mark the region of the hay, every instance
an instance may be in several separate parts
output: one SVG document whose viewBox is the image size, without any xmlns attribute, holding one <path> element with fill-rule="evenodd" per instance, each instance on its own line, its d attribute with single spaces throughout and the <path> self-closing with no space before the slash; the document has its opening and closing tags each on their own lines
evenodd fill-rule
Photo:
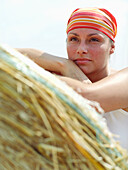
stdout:
<svg viewBox="0 0 128 170">
<path fill-rule="evenodd" d="M 0 169 L 5 170 L 21 170 L 19 169 L 28 170 L 69 170 L 75 169 L 84 170 L 89 169 L 93 170 L 112 169 L 122 170 L 128 169 L 127 158 L 127 153 L 118 143 L 114 141 L 113 136 L 109 131 L 104 120 L 100 114 L 94 109 L 93 105 L 102 113 L 102 109 L 95 103 L 87 100 L 83 98 L 55 76 L 41 68 L 34 63 L 29 59 L 11 48 L 1 45 L 0 48 L 0 120 Z"/>
</svg>

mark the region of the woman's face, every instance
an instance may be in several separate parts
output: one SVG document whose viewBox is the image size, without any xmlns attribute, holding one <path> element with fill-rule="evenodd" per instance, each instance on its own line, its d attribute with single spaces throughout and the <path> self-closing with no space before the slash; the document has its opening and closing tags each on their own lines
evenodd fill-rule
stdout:
<svg viewBox="0 0 128 170">
<path fill-rule="evenodd" d="M 89 79 L 93 81 L 98 81 L 95 79 L 99 79 L 98 80 L 107 76 L 108 74 L 108 67 L 109 57 L 114 51 L 114 45 L 106 35 L 99 31 L 94 29 L 84 28 L 78 28 L 80 29 L 75 29 L 70 31 L 67 36 L 67 48 L 68 58 L 75 62 L 83 72 L 87 75 Z"/>
</svg>

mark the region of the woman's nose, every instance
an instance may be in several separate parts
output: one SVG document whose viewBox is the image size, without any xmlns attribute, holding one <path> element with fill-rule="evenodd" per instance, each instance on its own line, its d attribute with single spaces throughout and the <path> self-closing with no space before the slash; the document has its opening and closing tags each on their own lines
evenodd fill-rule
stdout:
<svg viewBox="0 0 128 170">
<path fill-rule="evenodd" d="M 82 54 L 87 54 L 87 48 L 86 44 L 81 43 L 81 45 L 80 43 L 77 50 L 77 54 L 84 55 Z"/>
</svg>

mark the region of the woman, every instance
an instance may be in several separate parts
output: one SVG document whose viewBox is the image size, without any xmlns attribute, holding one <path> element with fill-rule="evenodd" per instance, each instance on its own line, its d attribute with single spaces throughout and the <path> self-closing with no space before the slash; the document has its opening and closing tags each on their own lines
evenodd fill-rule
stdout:
<svg viewBox="0 0 128 170">
<path fill-rule="evenodd" d="M 83 9 L 76 9 L 71 15 L 68 22 L 67 29 L 67 50 L 69 59 L 75 62 L 78 66 L 84 73 L 94 84 L 90 85 L 87 93 L 84 94 L 84 98 L 88 96 L 89 99 L 99 101 L 105 110 L 104 102 L 109 103 L 109 109 L 106 108 L 106 112 L 107 111 L 113 110 L 113 106 L 119 108 L 122 106 L 126 107 L 128 96 L 124 99 L 120 93 L 126 94 L 124 90 L 127 86 L 124 82 L 127 78 L 127 73 L 119 73 L 118 76 L 113 75 L 110 82 L 104 79 L 102 82 L 96 82 L 115 72 L 109 67 L 109 61 L 110 55 L 114 52 L 115 46 L 114 41 L 117 31 L 117 25 L 115 17 L 108 11 L 104 9 L 95 8 L 91 8 Z M 121 110 L 116 110 L 116 111 L 105 113 L 105 117 L 107 121 L 108 126 L 112 132 L 120 136 L 119 140 L 122 145 L 128 150 L 128 134 L 126 131 L 128 124 L 128 115 L 125 111 Z M 117 95 L 110 98 L 109 93 L 110 95 L 112 90 L 119 93 L 119 96 Z M 123 99 L 123 104 L 125 105 L 120 105 L 118 98 L 120 95 L 120 99 Z M 122 90 L 119 89 L 119 84 L 122 84 Z M 72 81 L 72 87 L 76 84 Z M 84 85 L 83 91 L 87 90 Z M 108 86 L 106 91 L 105 86 Z M 114 85 L 114 88 L 109 88 Z M 76 86 L 80 88 L 80 85 Z M 120 80 L 117 78 L 120 77 Z M 122 82 L 120 81 L 122 78 Z M 89 92 L 90 88 L 90 94 Z"/>
<path fill-rule="evenodd" d="M 115 47 L 114 39 L 116 35 L 117 31 L 117 25 L 115 17 L 111 13 L 105 9 L 97 8 L 84 8 L 82 9 L 76 9 L 71 15 L 68 21 L 67 28 L 67 51 L 69 60 L 64 59 L 62 58 L 54 57 L 48 54 L 43 53 L 39 51 L 33 50 L 28 51 L 28 49 L 20 49 L 20 52 L 25 53 L 31 58 L 38 64 L 44 68 L 50 71 L 58 72 L 62 75 L 71 77 L 75 74 L 75 70 L 74 65 L 72 68 L 74 62 L 82 71 L 94 85 L 92 84 L 90 88 L 92 87 L 94 92 L 98 87 L 102 87 L 102 84 L 96 84 L 94 83 L 112 74 L 115 72 L 113 69 L 109 68 L 109 59 L 111 54 L 114 53 Z M 128 122 L 128 117 L 123 110 L 117 110 L 114 112 L 104 113 L 109 127 L 112 132 L 120 136 L 120 141 L 123 146 L 128 149 L 128 133 L 126 133 L 126 130 Z M 103 94 L 103 98 L 98 99 L 98 91 L 95 93 L 86 93 L 90 90 L 86 85 L 82 86 L 81 84 L 81 89 L 83 89 L 84 94 L 80 93 L 85 97 L 87 97 L 92 100 L 104 101 L 106 95 L 102 90 Z M 121 105 L 118 106 L 118 102 L 113 108 L 111 101 L 107 100 L 108 106 L 111 109 L 106 109 L 106 111 L 109 111 L 121 107 Z M 73 83 L 72 84 L 73 80 L 64 78 L 61 78 L 73 87 L 80 87 L 80 81 L 78 85 Z M 73 78 L 78 78 L 80 75 L 77 77 L 77 73 Z M 105 107 L 102 102 L 101 106 L 105 109 Z M 83 74 L 81 80 L 85 80 Z M 92 94 L 90 98 L 89 94 Z"/>
</svg>

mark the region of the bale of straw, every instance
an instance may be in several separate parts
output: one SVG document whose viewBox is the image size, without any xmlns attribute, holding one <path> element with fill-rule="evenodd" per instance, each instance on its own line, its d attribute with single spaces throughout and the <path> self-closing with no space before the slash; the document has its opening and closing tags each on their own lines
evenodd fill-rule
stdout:
<svg viewBox="0 0 128 170">
<path fill-rule="evenodd" d="M 88 169 L 93 170 L 111 169 L 122 170 L 128 169 L 127 157 L 127 153 L 113 138 L 113 136 L 108 129 L 104 120 L 99 112 L 103 112 L 98 104 L 85 99 L 79 95 L 63 82 L 59 80 L 56 76 L 41 68 L 29 59 L 8 46 L 2 45 L 0 47 L 0 169 L 5 170 L 73 170 L 84 170 Z"/>
</svg>

